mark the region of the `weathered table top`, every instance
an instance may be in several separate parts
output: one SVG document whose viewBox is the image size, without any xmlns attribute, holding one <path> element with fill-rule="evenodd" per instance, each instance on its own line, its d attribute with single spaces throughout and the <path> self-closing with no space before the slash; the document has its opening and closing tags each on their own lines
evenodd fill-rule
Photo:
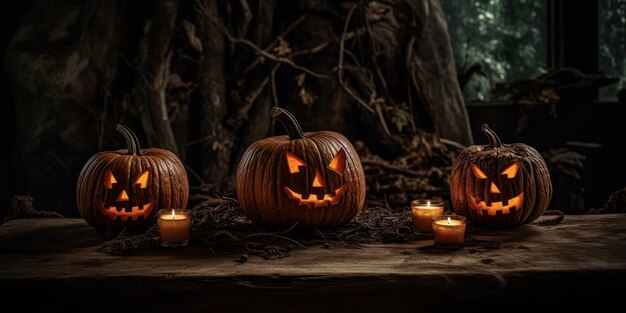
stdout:
<svg viewBox="0 0 626 313">
<path fill-rule="evenodd" d="M 476 230 L 469 237 L 474 241 L 499 243 L 464 247 L 459 250 L 434 249 L 432 239 L 426 238 L 403 244 L 374 244 L 355 249 L 317 247 L 294 251 L 290 257 L 274 260 L 252 257 L 245 263 L 236 262 L 239 253 L 212 253 L 202 246 L 193 244 L 181 249 L 162 248 L 140 251 L 130 256 L 112 256 L 98 250 L 104 242 L 98 240 L 95 231 L 81 219 L 24 219 L 10 221 L 0 226 L 0 283 L 2 303 L 37 306 L 41 304 L 28 300 L 46 296 L 46 306 L 64 308 L 68 305 L 80 305 L 82 309 L 140 308 L 154 311 L 175 309 L 182 304 L 189 310 L 234 311 L 245 309 L 252 311 L 288 312 L 309 310 L 338 311 L 421 311 L 438 310 L 439 306 L 488 309 L 492 305 L 500 306 L 515 302 L 515 307 L 536 305 L 539 300 L 561 307 L 565 304 L 574 306 L 611 292 L 622 290 L 626 285 L 626 214 L 567 216 L 562 224 L 547 227 L 528 225 L 509 231 Z"/>
</svg>

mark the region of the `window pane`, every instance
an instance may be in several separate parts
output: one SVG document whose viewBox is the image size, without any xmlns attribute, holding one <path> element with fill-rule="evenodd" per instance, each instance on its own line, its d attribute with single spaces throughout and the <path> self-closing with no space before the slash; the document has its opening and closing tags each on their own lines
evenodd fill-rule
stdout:
<svg viewBox="0 0 626 313">
<path fill-rule="evenodd" d="M 454 52 L 457 70 L 464 71 L 476 64 L 480 64 L 481 69 L 480 73 L 474 74 L 468 81 L 463 90 L 466 100 L 488 100 L 491 91 L 496 83 L 531 77 L 543 72 L 547 65 L 545 19 L 546 1 L 518 0 L 475 0 L 471 1 L 447 0 L 440 0 L 446 15 L 450 35 Z"/>
<path fill-rule="evenodd" d="M 601 89 L 600 98 L 616 98 L 617 92 L 621 89 L 626 87 L 626 0 L 599 0 L 599 67 L 605 74 L 622 78 L 619 82 Z"/>
</svg>

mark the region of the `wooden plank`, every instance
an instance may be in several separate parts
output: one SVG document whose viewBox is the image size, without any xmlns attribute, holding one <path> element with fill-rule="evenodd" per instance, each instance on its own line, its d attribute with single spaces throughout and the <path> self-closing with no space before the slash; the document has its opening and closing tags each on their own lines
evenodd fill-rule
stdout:
<svg viewBox="0 0 626 313">
<path fill-rule="evenodd" d="M 490 245 L 480 245 L 459 250 L 442 250 L 432 247 L 432 238 L 419 238 L 406 244 L 372 244 L 359 249 L 324 248 L 316 247 L 294 252 L 290 257 L 270 261 L 255 257 L 242 264 L 235 262 L 238 253 L 212 253 L 196 244 L 182 249 L 157 249 L 141 251 L 131 256 L 112 256 L 97 250 L 103 243 L 97 239 L 95 231 L 79 219 L 28 219 L 11 221 L 0 226 L 0 301 L 35 308 L 38 304 L 27 299 L 34 295 L 45 298 L 47 307 L 63 308 L 68 305 L 78 305 L 95 310 L 114 309 L 120 306 L 161 311 L 175 308 L 182 303 L 188 308 L 224 311 L 237 311 L 250 307 L 257 311 L 287 312 L 302 304 L 306 310 L 391 312 L 397 310 L 435 310 L 443 303 L 452 308 L 456 306 L 480 308 L 486 299 L 494 305 L 520 300 L 516 307 L 532 306 L 540 299 L 550 302 L 558 298 L 559 307 L 574 306 L 626 286 L 626 214 L 567 216 L 563 224 L 547 227 L 528 225 L 509 231 L 474 230 L 470 239 L 499 243 L 499 249 L 489 249 Z M 611 303 L 605 299 L 602 305 Z"/>
</svg>

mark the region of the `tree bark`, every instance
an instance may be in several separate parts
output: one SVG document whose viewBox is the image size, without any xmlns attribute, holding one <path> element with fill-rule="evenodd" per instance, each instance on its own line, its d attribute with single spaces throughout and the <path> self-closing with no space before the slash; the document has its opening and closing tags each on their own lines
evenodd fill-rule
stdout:
<svg viewBox="0 0 626 313">
<path fill-rule="evenodd" d="M 228 176 L 230 165 L 234 134 L 225 128 L 225 121 L 228 115 L 225 80 L 225 46 L 224 37 L 217 27 L 209 19 L 208 15 L 215 19 L 220 19 L 221 14 L 219 9 L 218 0 L 199 0 L 198 4 L 202 12 L 198 12 L 198 21 L 199 39 L 203 42 L 203 55 L 200 68 L 199 81 L 202 97 L 201 104 L 202 112 L 200 134 L 202 145 L 201 157 L 202 161 L 202 176 L 204 181 L 215 187 L 224 183 Z"/>
<path fill-rule="evenodd" d="M 436 132 L 440 137 L 455 141 L 463 145 L 471 145 L 473 141 L 467 112 L 461 90 L 458 83 L 453 54 L 444 13 L 438 0 L 427 0 L 417 1 L 413 0 L 408 2 L 413 2 L 416 16 L 419 27 L 414 35 L 416 39 L 413 45 L 414 53 L 408 64 L 412 81 L 417 92 L 416 96 L 419 98 L 432 119 Z"/>
<path fill-rule="evenodd" d="M 150 146 L 167 149 L 180 156 L 180 154 L 170 123 L 166 99 L 166 90 L 169 77 L 169 70 L 172 53 L 172 39 L 176 25 L 177 10 L 178 0 L 163 0 L 157 2 L 154 17 L 147 24 L 145 28 L 145 35 L 139 46 L 138 59 L 136 67 L 136 85 L 133 93 L 145 134 Z"/>
</svg>

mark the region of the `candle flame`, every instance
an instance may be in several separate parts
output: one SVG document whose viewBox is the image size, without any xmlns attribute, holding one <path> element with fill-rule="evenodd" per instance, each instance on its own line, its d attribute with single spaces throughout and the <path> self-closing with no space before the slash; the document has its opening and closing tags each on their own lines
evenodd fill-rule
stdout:
<svg viewBox="0 0 626 313">
<path fill-rule="evenodd" d="M 176 210 L 172 209 L 172 218 L 174 221 L 175 217 L 175 211 Z"/>
<path fill-rule="evenodd" d="M 431 205 L 431 203 L 428 199 L 427 203 L 427 207 L 430 207 Z"/>
<path fill-rule="evenodd" d="M 452 224 L 451 223 L 451 217 L 448 217 L 447 222 L 448 225 Z"/>
</svg>

